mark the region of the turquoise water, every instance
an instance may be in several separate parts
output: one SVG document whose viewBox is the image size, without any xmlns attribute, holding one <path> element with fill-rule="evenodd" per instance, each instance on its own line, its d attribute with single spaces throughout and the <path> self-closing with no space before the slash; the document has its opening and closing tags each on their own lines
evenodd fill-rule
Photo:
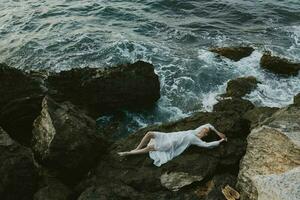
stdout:
<svg viewBox="0 0 300 200">
<path fill-rule="evenodd" d="M 150 111 L 136 113 L 124 111 L 127 123 L 126 128 L 131 131 L 148 124 L 178 119 L 200 110 L 211 110 L 212 105 L 216 102 L 216 96 L 224 91 L 227 80 L 241 76 L 254 75 L 262 82 L 256 90 L 246 97 L 256 104 L 261 105 L 281 107 L 292 102 L 292 96 L 300 91 L 300 76 L 289 78 L 278 77 L 259 68 L 259 60 L 264 49 L 270 50 L 275 54 L 285 56 L 296 61 L 300 61 L 300 0 L 205 0 L 192 1 L 168 0 L 123 1 L 79 0 L 30 0 L 26 1 L 8 0 L 0 2 L 0 60 L 20 69 L 47 69 L 57 71 L 78 67 L 104 67 L 126 62 L 133 62 L 140 59 L 153 63 L 161 83 L 161 98 L 154 109 Z M 206 49 L 217 46 L 249 45 L 256 49 L 251 56 L 238 62 L 217 58 Z"/>
</svg>

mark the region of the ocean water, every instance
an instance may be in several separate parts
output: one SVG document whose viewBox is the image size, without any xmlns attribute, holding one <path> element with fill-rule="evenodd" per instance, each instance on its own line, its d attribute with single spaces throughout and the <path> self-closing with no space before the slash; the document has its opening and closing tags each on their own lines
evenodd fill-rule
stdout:
<svg viewBox="0 0 300 200">
<path fill-rule="evenodd" d="M 259 68 L 259 61 L 264 50 L 270 50 L 276 55 L 284 56 L 300 63 L 300 0 L 294 0 L 184 0 L 139 0 L 134 1 L 98 0 L 1 0 L 0 5 L 0 61 L 20 69 L 31 70 L 46 69 L 56 71 L 88 66 L 93 67 L 104 67 L 111 66 L 121 63 L 142 60 L 152 63 L 155 67 L 155 71 L 159 76 L 161 84 L 161 98 L 153 110 L 137 112 L 125 111 L 124 134 L 150 124 L 174 120 L 190 115 L 196 111 L 205 110 L 210 111 L 218 95 L 224 91 L 228 80 L 238 77 L 252 75 L 262 82 L 255 91 L 245 97 L 257 105 L 280 107 L 290 104 L 294 95 L 300 92 L 300 75 L 289 78 L 280 77 Z M 248 57 L 236 62 L 223 58 L 218 58 L 207 49 L 211 47 L 237 45 L 252 45 L 256 50 Z M 98 119 L 99 124 L 106 123 L 113 117 L 108 116 Z"/>
</svg>

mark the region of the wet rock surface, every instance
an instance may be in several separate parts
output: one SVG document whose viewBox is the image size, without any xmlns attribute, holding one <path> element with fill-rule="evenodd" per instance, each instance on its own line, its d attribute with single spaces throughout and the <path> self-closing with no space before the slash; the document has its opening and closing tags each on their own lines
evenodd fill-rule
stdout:
<svg viewBox="0 0 300 200">
<path fill-rule="evenodd" d="M 61 104 L 57 103 L 49 97 L 46 96 L 43 100 L 41 115 L 34 121 L 33 138 L 33 146 L 32 146 L 35 156 L 38 160 L 41 163 L 45 166 L 58 172 L 58 177 L 68 182 L 73 182 L 81 178 L 81 176 L 87 172 L 97 160 L 98 156 L 104 153 L 106 148 L 106 143 L 96 132 L 96 125 L 94 120 L 87 116 L 70 103 L 66 102 Z"/>
<path fill-rule="evenodd" d="M 230 80 L 227 84 L 226 93 L 221 96 L 226 97 L 240 98 L 244 96 L 249 93 L 256 88 L 258 83 L 259 83 L 255 77 L 251 76 L 247 77 L 241 77 L 236 79 Z"/>
<path fill-rule="evenodd" d="M 276 56 L 271 55 L 271 53 L 269 52 L 265 52 L 260 61 L 260 66 L 265 69 L 269 70 L 272 72 L 283 75 L 297 75 L 300 69 L 300 63 L 295 63 L 285 58 L 283 58 Z"/>
<path fill-rule="evenodd" d="M 10 136 L 0 127 L 0 175 L 0 197 L 5 200 L 10 199 L 31 200 L 36 189 L 37 189 L 38 179 L 38 172 L 33 157 L 33 155 L 30 149 L 19 144 L 10 138 Z"/>
<path fill-rule="evenodd" d="M 160 84 L 157 76 L 154 72 L 154 66 L 148 63 L 141 61 L 131 64 L 121 65 L 107 70 L 91 68 L 73 69 L 69 71 L 65 71 L 49 76 L 48 80 L 48 84 L 52 86 L 58 93 L 56 96 L 56 100 L 69 100 L 74 104 L 87 110 L 94 116 L 98 116 L 104 113 L 111 112 L 121 109 L 127 108 L 136 109 L 152 106 L 160 97 Z"/>
<path fill-rule="evenodd" d="M 221 47 L 219 48 L 213 48 L 209 49 L 210 51 L 218 54 L 225 57 L 230 59 L 234 61 L 238 61 L 243 58 L 246 57 L 250 56 L 251 54 L 254 50 L 252 47 Z"/>
<path fill-rule="evenodd" d="M 250 101 L 238 98 L 230 98 L 232 99 L 227 99 L 219 101 L 218 103 L 213 106 L 213 111 L 234 111 L 241 115 L 248 111 L 253 109 L 254 107 L 254 106 Z"/>
</svg>

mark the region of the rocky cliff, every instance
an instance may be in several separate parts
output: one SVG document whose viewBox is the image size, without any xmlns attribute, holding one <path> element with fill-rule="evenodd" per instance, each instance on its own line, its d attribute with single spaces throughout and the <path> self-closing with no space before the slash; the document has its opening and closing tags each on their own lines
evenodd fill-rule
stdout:
<svg viewBox="0 0 300 200">
<path fill-rule="evenodd" d="M 300 193 L 300 110 L 300 106 L 295 104 L 279 110 L 270 117 L 265 120 L 261 125 L 251 131 L 251 132 L 247 138 L 247 148 L 246 153 L 241 162 L 238 178 L 237 186 L 241 193 L 241 199 L 262 200 L 294 200 L 299 199 Z"/>
</svg>

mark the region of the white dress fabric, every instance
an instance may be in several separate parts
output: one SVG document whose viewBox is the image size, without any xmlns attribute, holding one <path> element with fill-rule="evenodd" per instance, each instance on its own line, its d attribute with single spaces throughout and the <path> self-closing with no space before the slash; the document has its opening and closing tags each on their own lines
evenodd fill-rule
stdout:
<svg viewBox="0 0 300 200">
<path fill-rule="evenodd" d="M 210 124 L 205 124 L 193 130 L 182 131 L 165 133 L 166 132 L 150 131 L 154 134 L 154 138 L 149 141 L 148 145 L 154 145 L 155 151 L 150 151 L 149 154 L 150 158 L 154 160 L 154 165 L 159 166 L 167 162 L 180 154 L 191 145 L 196 145 L 200 147 L 211 148 L 218 146 L 220 143 L 220 141 L 206 142 L 197 137 L 196 134 L 204 128 L 209 128 L 214 131 L 219 132 Z"/>
</svg>

